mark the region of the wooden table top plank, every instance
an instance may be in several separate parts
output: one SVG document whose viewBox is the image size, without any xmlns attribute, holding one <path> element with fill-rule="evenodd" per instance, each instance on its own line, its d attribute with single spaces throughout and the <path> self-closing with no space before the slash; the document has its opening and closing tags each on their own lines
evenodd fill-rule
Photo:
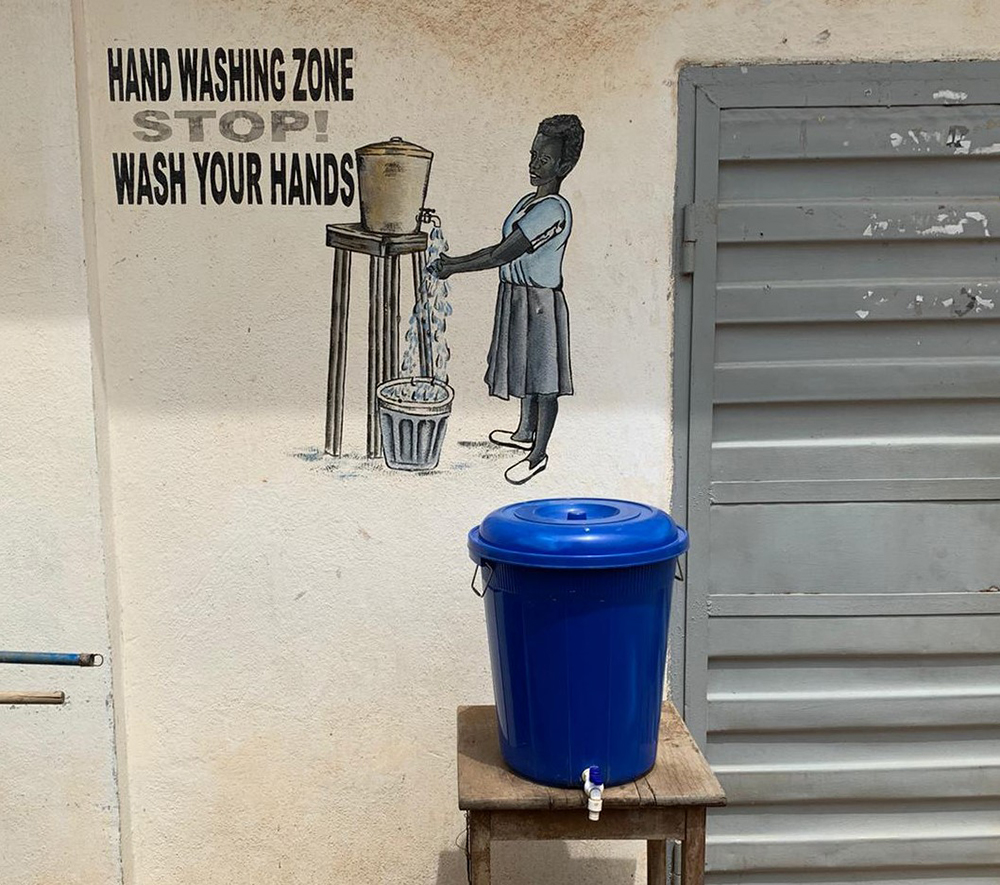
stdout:
<svg viewBox="0 0 1000 885">
<path fill-rule="evenodd" d="M 717 806 L 726 804 L 725 793 L 673 704 L 668 701 L 663 704 L 656 766 L 644 777 L 654 797 L 654 805 L 688 804 L 692 805 Z M 690 798 L 683 803 L 675 802 L 670 797 L 675 794 Z"/>
<path fill-rule="evenodd" d="M 642 797 L 638 789 L 638 784 L 635 780 L 628 785 L 622 785 L 625 786 L 629 786 L 635 789 L 636 796 L 635 796 L 637 804 L 641 807 L 643 804 Z"/>
<path fill-rule="evenodd" d="M 649 785 L 645 775 L 634 782 L 640 799 L 640 805 L 645 806 L 656 806 L 656 797 Z"/>
<path fill-rule="evenodd" d="M 458 772 L 459 807 L 464 810 L 524 810 L 585 808 L 586 800 L 582 790 L 550 787 L 531 782 L 512 772 L 503 761 L 500 751 L 495 709 L 492 705 L 459 707 L 457 719 Z M 604 800 L 605 807 L 660 807 L 725 805 L 725 794 L 673 705 L 666 701 L 663 706 L 656 763 L 651 771 L 635 781 L 605 789 Z"/>
<path fill-rule="evenodd" d="M 326 246 L 379 257 L 407 254 L 426 251 L 429 236 L 421 231 L 402 234 L 390 234 L 371 232 L 362 227 L 360 223 L 328 224 L 326 228 Z"/>
</svg>

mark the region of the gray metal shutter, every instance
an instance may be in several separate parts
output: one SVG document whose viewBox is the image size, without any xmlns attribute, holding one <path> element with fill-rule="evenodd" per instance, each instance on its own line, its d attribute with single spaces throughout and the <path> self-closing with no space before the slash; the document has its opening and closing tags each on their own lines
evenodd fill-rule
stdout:
<svg viewBox="0 0 1000 885">
<path fill-rule="evenodd" d="M 730 807 L 710 816 L 708 862 L 714 885 L 793 883 L 978 885 L 1000 881 L 1000 439 L 1000 244 L 1000 67 L 994 64 L 881 65 L 687 69 L 681 84 L 676 406 L 678 503 L 693 535 L 685 597 L 684 699 L 685 715 L 729 794 Z"/>
</svg>

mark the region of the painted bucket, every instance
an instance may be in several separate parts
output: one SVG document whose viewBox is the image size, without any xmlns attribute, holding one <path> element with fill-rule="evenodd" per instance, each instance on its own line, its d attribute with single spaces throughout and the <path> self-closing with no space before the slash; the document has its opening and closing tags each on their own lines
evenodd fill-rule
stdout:
<svg viewBox="0 0 1000 885">
<path fill-rule="evenodd" d="M 379 386 L 376 391 L 384 460 L 389 468 L 409 471 L 434 470 L 438 465 L 455 391 L 450 386 L 432 378 L 406 378 L 388 381 Z"/>
<path fill-rule="evenodd" d="M 672 586 L 678 557 L 688 548 L 688 535 L 664 511 L 635 502 L 601 499 L 551 499 L 513 504 L 492 512 L 468 535 L 469 554 L 483 572 L 482 585 L 502 756 L 513 770 L 534 781 L 554 786 L 579 787 L 583 769 L 599 765 L 607 784 L 623 784 L 648 772 L 655 762 L 662 700 Z"/>
</svg>

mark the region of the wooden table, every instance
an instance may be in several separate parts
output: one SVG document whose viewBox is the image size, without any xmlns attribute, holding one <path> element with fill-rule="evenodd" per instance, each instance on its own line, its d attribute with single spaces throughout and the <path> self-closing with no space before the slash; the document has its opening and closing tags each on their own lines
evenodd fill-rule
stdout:
<svg viewBox="0 0 1000 885">
<path fill-rule="evenodd" d="M 331 224 L 326 226 L 326 244 L 334 249 L 330 340 L 325 439 L 325 453 L 336 456 L 342 455 L 342 442 L 351 268 L 352 253 L 369 255 L 367 444 L 366 449 L 368 458 L 378 458 L 381 453 L 381 438 L 377 412 L 376 391 L 379 385 L 399 376 L 400 279 L 400 255 L 411 254 L 415 300 L 420 298 L 420 285 L 428 236 L 420 231 L 404 234 L 384 234 L 367 231 L 359 224 Z M 421 364 L 421 374 L 429 374 L 428 368 Z"/>
<path fill-rule="evenodd" d="M 650 773 L 630 783 L 605 789 L 601 818 L 596 822 L 589 821 L 584 790 L 546 787 L 521 778 L 506 766 L 500 752 L 496 715 L 494 706 L 466 706 L 458 708 L 458 783 L 459 807 L 469 813 L 470 864 L 473 885 L 490 885 L 490 847 L 493 840 L 608 839 L 647 840 L 647 873 L 649 885 L 667 885 L 667 841 L 683 843 L 682 882 L 686 885 L 704 885 L 706 807 L 725 805 L 725 794 L 672 703 L 663 705 L 656 763 Z"/>
</svg>

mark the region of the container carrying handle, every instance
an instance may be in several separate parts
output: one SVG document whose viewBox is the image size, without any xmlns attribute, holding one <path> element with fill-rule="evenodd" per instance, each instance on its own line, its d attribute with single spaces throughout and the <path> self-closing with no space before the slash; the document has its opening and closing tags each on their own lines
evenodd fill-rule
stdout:
<svg viewBox="0 0 1000 885">
<path fill-rule="evenodd" d="M 489 583 L 493 574 L 493 569 L 486 563 L 477 563 L 471 582 L 471 589 L 478 598 L 483 598 L 489 588 Z M 482 590 L 477 589 L 476 583 L 476 579 L 479 574 L 481 568 L 483 569 L 484 579 Z"/>
<path fill-rule="evenodd" d="M 681 583 L 685 583 L 685 578 L 680 558 L 678 557 L 675 563 L 676 567 L 674 579 Z"/>
</svg>

